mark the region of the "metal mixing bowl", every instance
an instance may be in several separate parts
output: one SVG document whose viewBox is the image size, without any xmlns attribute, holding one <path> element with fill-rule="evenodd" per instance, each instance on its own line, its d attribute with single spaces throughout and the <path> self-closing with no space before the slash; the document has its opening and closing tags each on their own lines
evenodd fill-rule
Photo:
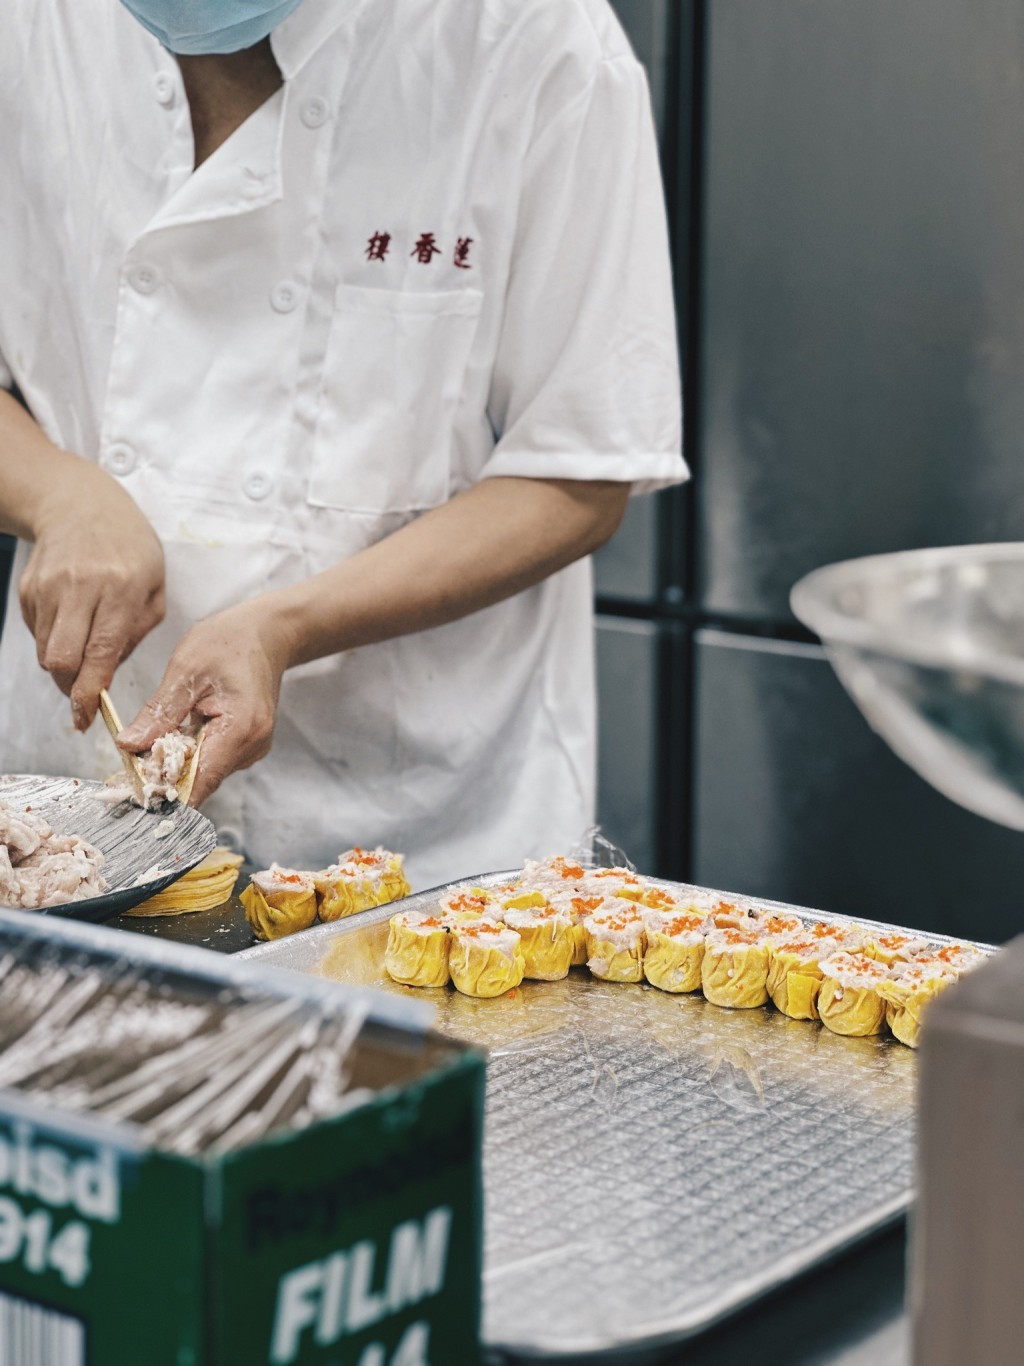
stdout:
<svg viewBox="0 0 1024 1366">
<path fill-rule="evenodd" d="M 802 578 L 791 592 L 793 613 L 820 637 L 838 676 L 871 725 L 901 758 L 941 792 L 964 807 L 1007 826 L 1024 830 L 1024 542 L 918 550 L 874 556 L 825 566 Z"/>
</svg>

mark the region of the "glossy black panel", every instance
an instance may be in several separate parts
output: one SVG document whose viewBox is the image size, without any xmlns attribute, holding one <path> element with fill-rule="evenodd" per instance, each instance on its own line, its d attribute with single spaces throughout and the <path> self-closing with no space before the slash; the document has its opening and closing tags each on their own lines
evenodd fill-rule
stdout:
<svg viewBox="0 0 1024 1366">
<path fill-rule="evenodd" d="M 699 466 L 702 604 L 708 612 L 785 620 L 792 582 L 818 564 L 893 548 L 1020 538 L 1024 524 L 1021 433 L 1024 429 L 1024 199 L 1019 150 L 1024 140 L 1024 84 L 1020 77 L 1023 36 L 1020 0 L 770 0 L 710 0 L 705 169 Z"/>
<path fill-rule="evenodd" d="M 1001 941 L 1024 929 L 1024 899 L 1021 894 L 1024 835 L 987 822 L 944 799 L 901 763 L 872 731 L 843 690 L 819 648 L 703 630 L 696 637 L 697 732 L 694 777 L 695 829 L 695 880 L 716 887 L 987 941 Z"/>
<path fill-rule="evenodd" d="M 658 628 L 651 623 L 598 617 L 597 658 L 599 725 L 598 820 L 604 834 L 621 848 L 639 869 L 654 872 L 657 852 L 657 805 L 656 740 L 658 669 Z"/>
</svg>

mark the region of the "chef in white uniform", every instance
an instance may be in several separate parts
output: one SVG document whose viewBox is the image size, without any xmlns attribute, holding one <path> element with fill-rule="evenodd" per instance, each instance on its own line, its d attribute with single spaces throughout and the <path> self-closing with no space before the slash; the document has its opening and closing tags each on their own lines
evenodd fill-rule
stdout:
<svg viewBox="0 0 1024 1366">
<path fill-rule="evenodd" d="M 626 497 L 681 480 L 679 382 L 663 202 L 645 79 L 606 0 L 5 0 L 0 34 L 0 528 L 20 537 L 0 658 L 0 768 L 102 778 L 115 766 L 108 736 L 92 722 L 98 688 L 109 681 L 136 749 L 192 712 L 209 720 L 197 797 L 255 861 L 319 867 L 353 842 L 405 850 L 414 882 L 422 886 L 570 847 L 594 816 L 595 726 L 590 554 L 617 526 Z"/>
</svg>

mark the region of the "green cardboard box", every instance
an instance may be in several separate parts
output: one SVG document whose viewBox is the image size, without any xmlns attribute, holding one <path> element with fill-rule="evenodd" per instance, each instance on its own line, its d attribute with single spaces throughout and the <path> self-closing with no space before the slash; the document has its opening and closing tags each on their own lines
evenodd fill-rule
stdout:
<svg viewBox="0 0 1024 1366">
<path fill-rule="evenodd" d="M 354 1047 L 351 1084 L 375 1092 L 366 1104 L 300 1132 L 283 1134 L 227 1155 L 184 1159 L 143 1146 L 137 1130 L 54 1109 L 18 1092 L 0 1092 L 0 1359 L 21 1366 L 475 1366 L 478 1356 L 482 1210 L 480 1163 L 485 1065 L 480 1055 L 451 1041 L 370 1018 Z M 212 965 L 204 952 L 140 941 L 140 957 L 213 981 L 254 982 L 276 994 L 322 994 L 326 983 L 243 965 Z M 60 939 L 101 947 L 123 959 L 123 937 L 92 927 L 60 927 Z M 0 911 L 0 941 L 9 935 L 9 917 Z"/>
</svg>

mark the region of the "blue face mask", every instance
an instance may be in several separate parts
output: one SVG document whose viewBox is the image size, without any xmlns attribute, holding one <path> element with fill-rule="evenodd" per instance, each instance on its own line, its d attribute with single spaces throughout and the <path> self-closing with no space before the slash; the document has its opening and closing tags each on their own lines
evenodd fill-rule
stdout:
<svg viewBox="0 0 1024 1366">
<path fill-rule="evenodd" d="M 299 4 L 301 0 L 122 0 L 127 8 L 170 52 L 180 55 L 219 54 L 235 52 L 253 46 L 268 36 Z"/>
</svg>

